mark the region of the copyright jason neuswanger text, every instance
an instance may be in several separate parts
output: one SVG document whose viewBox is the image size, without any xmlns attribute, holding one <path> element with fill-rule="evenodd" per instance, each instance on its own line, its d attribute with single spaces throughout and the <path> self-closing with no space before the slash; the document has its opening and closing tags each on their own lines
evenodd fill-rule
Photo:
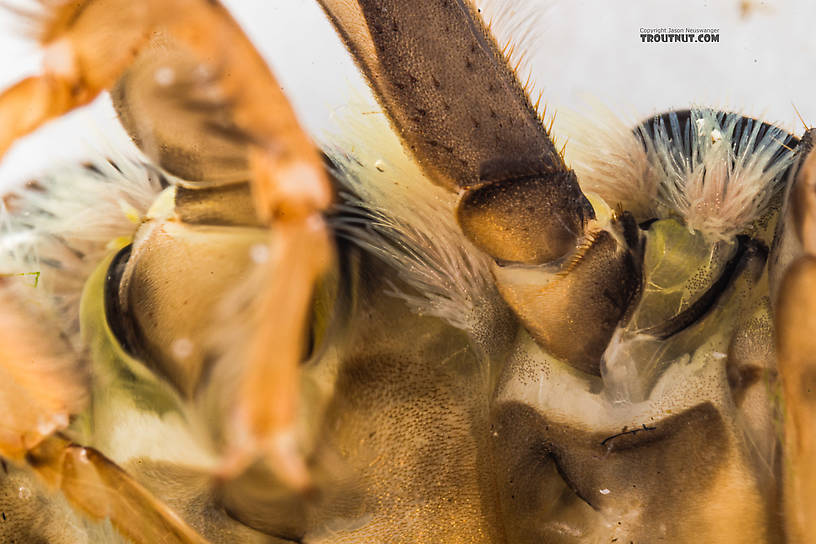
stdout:
<svg viewBox="0 0 816 544">
<path fill-rule="evenodd" d="M 648 28 L 640 27 L 639 32 L 642 43 L 719 43 L 720 39 L 720 33 L 719 28 L 692 28 L 688 27 L 680 28 L 665 27 L 659 28 Z"/>
</svg>

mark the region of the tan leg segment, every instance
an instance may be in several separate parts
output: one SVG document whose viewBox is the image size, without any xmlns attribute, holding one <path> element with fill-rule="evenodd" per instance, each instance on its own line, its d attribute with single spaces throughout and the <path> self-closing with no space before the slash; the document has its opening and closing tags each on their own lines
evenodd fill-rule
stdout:
<svg viewBox="0 0 816 544">
<path fill-rule="evenodd" d="M 81 105 L 72 94 L 70 89 L 71 85 L 66 79 L 56 76 L 39 76 L 26 78 L 4 92 L 0 97 L 0 157 L 4 154 L 17 138 L 31 132 L 45 122 L 66 113 L 75 107 Z"/>
<path fill-rule="evenodd" d="M 253 137 L 254 144 L 250 154 L 254 202 L 260 217 L 275 226 L 269 250 L 270 257 L 264 290 L 259 294 L 263 319 L 251 342 L 248 364 L 242 379 L 236 426 L 244 434 L 242 442 L 234 444 L 224 470 L 226 476 L 240 470 L 258 456 L 266 457 L 281 480 L 296 489 L 305 489 L 309 484 L 308 474 L 297 444 L 295 429 L 299 383 L 298 374 L 306 315 L 314 283 L 329 261 L 330 253 L 327 232 L 320 213 L 330 204 L 330 186 L 317 151 L 300 127 L 288 102 L 271 76 L 260 78 L 270 72 L 246 38 L 237 39 L 229 31 L 234 27 L 226 26 L 223 34 L 216 36 L 196 32 L 196 28 L 206 28 L 209 14 L 203 11 L 200 25 L 188 24 L 174 30 L 174 34 L 196 49 L 202 58 L 215 58 L 227 49 L 230 57 L 222 60 L 231 72 L 223 81 L 223 93 L 236 99 L 233 111 L 235 123 Z"/>
<path fill-rule="evenodd" d="M 784 396 L 784 414 L 785 456 L 783 468 L 784 474 L 784 495 L 786 523 L 789 538 L 792 543 L 811 542 L 816 530 L 816 257 L 807 256 L 801 258 L 790 267 L 782 283 L 776 317 L 778 361 Z"/>
<path fill-rule="evenodd" d="M 319 157 L 310 140 L 300 128 L 293 111 L 264 61 L 226 10 L 216 2 L 204 0 L 86 0 L 61 3 L 44 21 L 41 34 L 46 53 L 43 76 L 24 81 L 0 95 L 0 142 L 11 143 L 52 118 L 89 102 L 102 91 L 111 87 L 144 46 L 152 33 L 158 30 L 168 32 L 188 47 L 217 78 L 217 87 L 224 101 L 231 104 L 235 122 L 255 143 L 279 163 L 308 162 L 319 169 Z"/>
<path fill-rule="evenodd" d="M 259 295 L 259 310 L 262 317 L 250 343 L 248 365 L 242 378 L 234 428 L 238 430 L 238 440 L 234 443 L 224 469 L 224 477 L 234 477 L 259 456 L 266 457 L 279 478 L 294 489 L 305 490 L 311 483 L 300 451 L 295 427 L 299 386 L 299 366 L 302 354 L 307 313 L 317 275 L 324 269 L 330 254 L 325 228 L 320 218 L 313 215 L 311 219 L 291 221 L 285 219 L 278 222 L 270 245 L 264 289 Z"/>
<path fill-rule="evenodd" d="M 778 367 L 784 393 L 784 497 L 787 535 L 791 543 L 812 542 L 816 531 L 816 221 L 816 153 L 811 151 L 798 173 L 793 192 L 794 214 L 799 237 L 806 255 L 799 258 L 790 265 L 781 283 L 776 308 L 776 343 L 778 358 Z"/>
<path fill-rule="evenodd" d="M 274 221 L 274 230 L 269 243 L 269 256 L 263 289 L 259 296 L 260 324 L 250 343 L 248 366 L 241 380 L 235 425 L 239 439 L 233 446 L 224 468 L 224 476 L 235 476 L 258 456 L 265 456 L 280 479 L 295 489 L 306 489 L 310 483 L 305 464 L 298 448 L 295 428 L 299 382 L 298 368 L 302 354 L 306 318 L 314 284 L 329 262 L 331 253 L 326 227 L 319 211 L 328 206 L 329 196 L 323 170 L 304 160 L 281 163 L 279 158 L 257 149 L 249 155 L 254 180 L 253 191 L 256 207 Z"/>
<path fill-rule="evenodd" d="M 0 94 L 0 158 L 16 140 L 28 134 L 46 122 L 90 102 L 102 91 L 111 86 L 134 57 L 149 35 L 150 15 L 136 2 L 97 0 L 76 2 L 63 2 L 52 7 L 43 19 L 40 35 L 45 49 L 43 75 L 25 79 Z"/>
<path fill-rule="evenodd" d="M 207 540 L 202 537 L 173 512 L 117 466 L 94 449 L 78 446 L 58 435 L 52 435 L 30 451 L 27 457 L 28 462 L 46 483 L 61 491 L 73 506 L 92 518 L 99 520 L 109 519 L 120 532 L 136 544 L 206 544 Z"/>
<path fill-rule="evenodd" d="M 70 417 L 83 409 L 87 400 L 88 382 L 87 369 L 54 327 L 49 327 L 47 317 L 33 303 L 25 304 L 4 286 L 20 280 L 16 278 L 0 278 L 0 414 L 0 455 L 9 459 L 22 460 L 27 450 L 36 445 L 53 431 L 61 430 L 68 425 Z"/>
<path fill-rule="evenodd" d="M 180 519 L 98 452 L 76 446 L 55 433 L 67 426 L 71 416 L 81 411 L 87 399 L 87 371 L 55 328 L 47 326 L 50 321 L 31 304 L 22 304 L 6 287 L 0 290 L 0 410 L 4 414 L 0 426 L 0 455 L 19 463 L 26 462 L 50 485 L 62 491 L 71 504 L 95 519 L 110 518 L 119 530 L 137 543 L 201 543 L 206 542 Z M 14 279 L 4 279 L 3 283 L 9 284 Z"/>
<path fill-rule="evenodd" d="M 297 368 L 301 345 L 301 330 L 313 280 L 320 274 L 329 256 L 327 234 L 319 213 L 330 204 L 330 187 L 319 155 L 307 135 L 302 131 L 290 106 L 266 64 L 226 10 L 216 2 L 204 0 L 86 0 L 82 2 L 68 2 L 55 9 L 41 35 L 46 49 L 45 75 L 21 83 L 0 95 L 0 152 L 45 121 L 93 99 L 101 91 L 112 86 L 157 29 L 170 34 L 187 47 L 215 77 L 219 101 L 229 105 L 234 123 L 247 136 L 251 149 L 252 185 L 258 214 L 271 224 L 281 224 L 270 247 L 277 259 L 271 264 L 266 293 L 260 293 L 269 319 L 257 333 L 243 383 L 245 395 L 237 412 L 251 444 L 262 445 L 285 481 L 298 486 L 306 485 L 303 465 L 294 448 L 281 446 L 292 433 L 297 395 Z M 251 453 L 241 446 L 243 456 Z"/>
</svg>

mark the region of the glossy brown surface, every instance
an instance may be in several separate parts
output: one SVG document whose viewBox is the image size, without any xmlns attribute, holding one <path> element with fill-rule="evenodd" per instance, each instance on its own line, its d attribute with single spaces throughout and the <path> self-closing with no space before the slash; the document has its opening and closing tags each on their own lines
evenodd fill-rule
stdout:
<svg viewBox="0 0 816 544">
<path fill-rule="evenodd" d="M 526 328 L 544 349 L 584 372 L 600 376 L 601 357 L 621 319 L 629 309 L 629 304 L 640 288 L 640 253 L 636 237 L 627 239 L 622 235 L 615 236 L 608 231 L 597 231 L 571 261 L 556 273 L 545 269 L 508 266 L 494 266 L 494 274 L 500 293 L 524 324 Z M 632 230 L 631 217 L 610 227 L 617 230 Z"/>
<path fill-rule="evenodd" d="M 498 180 L 478 188 L 465 192 L 458 205 L 457 218 L 465 235 L 481 249 L 496 259 L 502 261 L 530 264 L 546 263 L 557 259 L 574 250 L 576 239 L 583 234 L 586 221 L 593 216 L 592 210 L 578 189 L 574 175 L 570 172 L 560 172 L 552 175 L 540 174 L 522 178 Z"/>
</svg>

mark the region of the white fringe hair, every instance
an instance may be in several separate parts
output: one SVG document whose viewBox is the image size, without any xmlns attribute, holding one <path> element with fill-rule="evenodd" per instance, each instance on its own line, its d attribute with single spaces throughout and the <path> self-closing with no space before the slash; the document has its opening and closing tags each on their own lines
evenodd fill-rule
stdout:
<svg viewBox="0 0 816 544">
<path fill-rule="evenodd" d="M 511 3 L 504 0 L 473 0 L 473 4 L 477 9 L 485 25 L 493 36 L 511 67 L 519 67 L 516 71 L 523 85 L 527 76 L 532 74 L 529 55 L 540 48 L 540 37 L 541 29 L 545 27 L 550 1 L 517 0 Z"/>
<path fill-rule="evenodd" d="M 575 170 L 583 190 L 599 194 L 611 206 L 619 206 L 632 212 L 639 221 L 653 218 L 680 217 L 690 229 L 699 231 L 712 241 L 727 239 L 743 231 L 764 214 L 773 196 L 785 181 L 784 174 L 793 162 L 796 152 L 785 144 L 788 134 L 783 130 L 769 125 L 761 136 L 762 123 L 735 113 L 724 113 L 708 108 L 691 108 L 688 122 L 682 124 L 676 113 L 654 118 L 636 128 L 622 121 L 612 113 L 596 107 L 592 120 L 585 119 L 572 133 L 571 144 L 567 148 L 567 160 Z"/>
<path fill-rule="evenodd" d="M 372 104 L 354 103 L 339 123 L 344 132 L 327 136 L 332 145 L 323 146 L 337 168 L 338 177 L 347 190 L 341 211 L 350 212 L 352 216 L 338 218 L 333 226 L 337 232 L 348 237 L 395 268 L 409 289 L 393 288 L 388 294 L 404 299 L 417 314 L 440 317 L 456 327 L 471 332 L 479 331 L 488 313 L 494 308 L 499 296 L 493 284 L 489 258 L 471 244 L 460 230 L 455 218 L 457 195 L 433 184 L 406 154 L 379 107 Z"/>
<path fill-rule="evenodd" d="M 21 189 L 8 192 L 5 202 L 0 201 L 0 273 L 14 283 L 16 295 L 57 314 L 65 335 L 79 347 L 79 302 L 85 281 L 107 252 L 113 249 L 112 243 L 120 241 L 124 244 L 135 232 L 142 218 L 161 190 L 160 173 L 136 157 L 111 150 L 107 159 L 101 156 L 83 165 L 69 165 L 53 169 Z"/>
</svg>

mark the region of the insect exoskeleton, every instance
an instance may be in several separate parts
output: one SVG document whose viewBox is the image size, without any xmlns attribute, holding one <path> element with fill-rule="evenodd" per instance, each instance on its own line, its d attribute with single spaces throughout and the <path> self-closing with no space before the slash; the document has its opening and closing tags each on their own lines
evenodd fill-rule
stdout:
<svg viewBox="0 0 816 544">
<path fill-rule="evenodd" d="M 800 139 L 768 123 L 743 115 L 699 107 L 657 114 L 636 125 L 587 122 L 567 148 L 556 146 L 551 128 L 474 5 L 463 0 L 319 0 L 374 94 L 349 107 L 342 128 L 319 152 L 302 128 L 266 64 L 224 7 L 204 0 L 89 0 L 45 5 L 39 38 L 48 51 L 45 70 L 0 94 L 0 151 L 44 122 L 109 91 L 121 123 L 144 156 L 121 156 L 57 170 L 5 199 L 0 247 L 0 368 L 0 403 L 9 415 L 0 435 L 2 535 L 16 541 L 181 543 L 200 542 L 771 542 L 807 540 L 814 487 L 809 398 L 811 369 L 812 187 L 816 178 L 810 130 Z M 18 280 L 37 273 L 36 288 Z"/>
</svg>

